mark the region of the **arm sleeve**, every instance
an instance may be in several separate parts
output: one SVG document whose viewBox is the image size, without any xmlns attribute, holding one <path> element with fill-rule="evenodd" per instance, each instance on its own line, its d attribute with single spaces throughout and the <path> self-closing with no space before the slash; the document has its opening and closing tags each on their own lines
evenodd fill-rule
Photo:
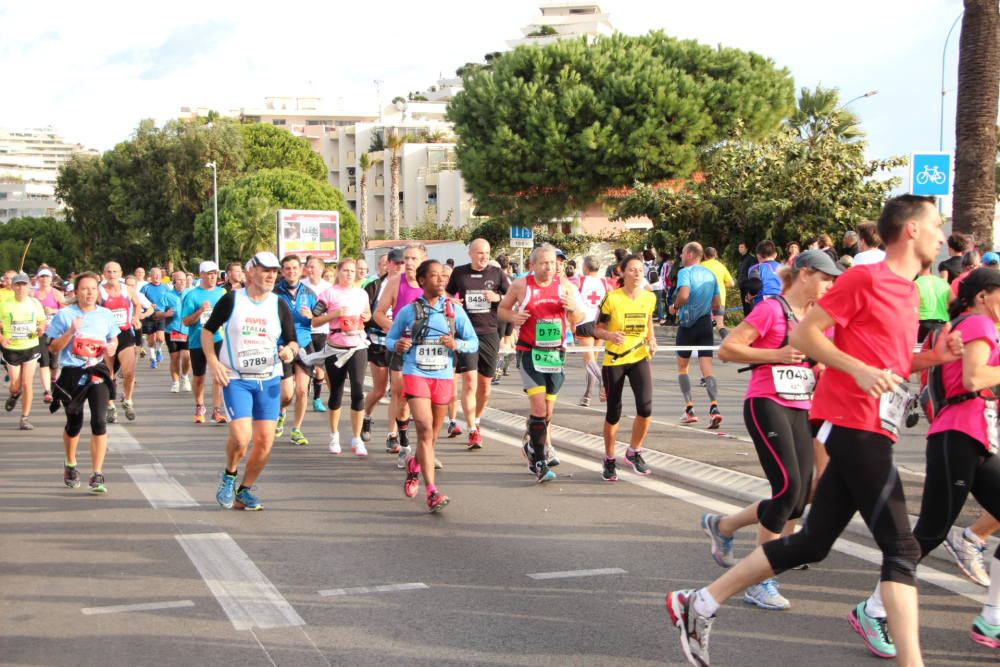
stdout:
<svg viewBox="0 0 1000 667">
<path fill-rule="evenodd" d="M 602 322 L 606 324 L 610 321 L 611 313 L 611 306 L 608 302 L 608 298 L 609 294 L 605 294 L 599 305 L 599 309 L 598 322 Z"/>
<path fill-rule="evenodd" d="M 295 329 L 293 314 L 289 305 L 285 300 L 279 298 L 278 311 L 281 328 L 281 339 L 284 341 L 290 341 L 297 342 L 297 337 Z"/>
<path fill-rule="evenodd" d="M 229 291 L 217 302 L 210 317 L 202 328 L 214 334 L 220 329 L 231 316 L 233 311 L 235 300 L 235 292 Z"/>
<path fill-rule="evenodd" d="M 840 276 L 828 293 L 821 298 L 817 304 L 841 327 L 846 326 L 849 321 L 856 320 L 860 323 L 866 321 L 873 289 L 870 272 L 866 270 L 851 269 Z"/>
</svg>

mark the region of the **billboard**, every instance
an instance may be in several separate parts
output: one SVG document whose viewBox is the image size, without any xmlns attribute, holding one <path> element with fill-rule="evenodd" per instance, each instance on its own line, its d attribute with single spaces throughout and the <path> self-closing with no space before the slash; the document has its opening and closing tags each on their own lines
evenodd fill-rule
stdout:
<svg viewBox="0 0 1000 667">
<path fill-rule="evenodd" d="M 309 255 L 320 257 L 327 263 L 339 261 L 339 211 L 294 210 L 280 209 L 277 212 L 277 254 L 279 258 L 292 253 L 300 254 L 304 258 Z"/>
</svg>

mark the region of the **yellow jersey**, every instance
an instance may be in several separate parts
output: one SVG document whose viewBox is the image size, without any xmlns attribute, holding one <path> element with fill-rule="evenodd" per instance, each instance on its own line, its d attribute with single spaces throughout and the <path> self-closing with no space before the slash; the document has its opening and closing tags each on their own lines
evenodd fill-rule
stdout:
<svg viewBox="0 0 1000 667">
<path fill-rule="evenodd" d="M 640 289 L 634 301 L 630 298 L 620 288 L 606 294 L 599 306 L 598 321 L 605 323 L 608 332 L 623 332 L 626 337 L 624 345 L 616 345 L 610 341 L 605 341 L 605 350 L 603 365 L 608 366 L 635 363 L 650 357 L 648 349 L 644 343 L 650 334 L 647 326 L 656 307 L 656 297 L 651 291 Z"/>
<path fill-rule="evenodd" d="M 726 303 L 726 292 L 727 288 L 726 283 L 734 280 L 732 276 L 726 267 L 716 259 L 702 260 L 701 265 L 711 271 L 715 276 L 717 280 L 721 297 L 721 308 L 725 309 Z"/>
</svg>

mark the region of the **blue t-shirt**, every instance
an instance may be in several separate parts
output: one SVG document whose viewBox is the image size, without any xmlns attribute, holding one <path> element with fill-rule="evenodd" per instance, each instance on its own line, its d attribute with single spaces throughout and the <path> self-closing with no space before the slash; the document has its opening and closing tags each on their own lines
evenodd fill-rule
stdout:
<svg viewBox="0 0 1000 667">
<path fill-rule="evenodd" d="M 692 265 L 681 269 L 678 274 L 678 288 L 686 286 L 691 290 L 687 301 L 679 310 L 678 325 L 684 327 L 691 327 L 702 317 L 711 313 L 713 296 L 721 294 L 718 285 L 718 281 L 712 271 L 700 265 Z"/>
<path fill-rule="evenodd" d="M 154 305 L 158 303 L 163 294 L 172 289 L 172 286 L 168 285 L 147 283 L 139 291 Z"/>
<path fill-rule="evenodd" d="M 187 328 L 189 349 L 198 349 L 202 348 L 201 335 L 203 323 L 207 321 L 214 307 L 226 292 L 218 285 L 212 290 L 206 290 L 199 286 L 185 292 L 183 296 L 180 312 L 181 319 L 188 317 L 198 310 L 206 300 L 210 303 L 210 307 L 205 309 L 197 321 Z M 214 334 L 214 343 L 222 340 L 221 329 Z"/>
<path fill-rule="evenodd" d="M 455 311 L 455 334 L 458 344 L 458 352 L 463 353 L 477 352 L 479 348 L 479 340 L 472 324 L 464 309 L 453 303 Z M 446 379 L 454 377 L 453 363 L 450 351 L 447 355 L 447 367 L 440 370 L 423 370 L 417 367 L 416 358 L 416 345 L 410 347 L 403 356 L 403 366 L 402 373 L 431 379 Z M 394 350 L 396 344 L 410 328 L 414 321 L 415 313 L 412 304 L 408 304 L 398 313 L 394 315 L 393 324 L 384 342 L 387 349 Z M 448 335 L 447 319 L 443 310 L 447 299 L 441 297 L 434 308 L 426 304 L 428 320 L 425 338 L 433 338 L 443 335 Z M 427 304 L 425 298 L 421 296 L 420 300 Z"/>
<path fill-rule="evenodd" d="M 173 308 L 174 312 L 172 317 L 165 320 L 166 321 L 165 330 L 186 334 L 188 329 L 183 325 L 180 314 L 182 305 L 183 296 L 187 291 L 178 292 L 172 287 L 165 292 L 156 303 L 156 312 L 165 312 Z"/>
<path fill-rule="evenodd" d="M 72 321 L 78 317 L 82 317 L 83 325 L 74 337 L 80 334 L 88 334 L 104 338 L 108 342 L 116 340 L 121 331 L 115 320 L 114 316 L 109 309 L 99 306 L 93 311 L 84 313 L 76 304 L 58 310 L 46 332 L 47 336 L 52 340 L 59 338 L 72 328 Z M 86 359 L 72 355 L 73 343 L 73 338 L 60 352 L 59 363 L 64 367 L 76 367 L 83 368 L 88 366 Z"/>
</svg>

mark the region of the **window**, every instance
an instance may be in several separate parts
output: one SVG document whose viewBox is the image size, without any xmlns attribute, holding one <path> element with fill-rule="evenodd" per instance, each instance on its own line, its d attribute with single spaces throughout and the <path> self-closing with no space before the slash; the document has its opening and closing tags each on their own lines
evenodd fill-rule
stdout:
<svg viewBox="0 0 1000 667">
<path fill-rule="evenodd" d="M 306 123 L 307 126 L 314 126 L 318 125 L 327 126 L 333 126 L 333 121 L 329 120 L 307 120 Z"/>
<path fill-rule="evenodd" d="M 335 120 L 335 126 L 351 126 L 357 123 L 354 122 L 356 121 L 341 120 L 337 120 L 336 122 Z"/>
<path fill-rule="evenodd" d="M 276 126 L 282 126 L 286 125 L 286 119 L 272 119 L 272 124 Z"/>
</svg>

